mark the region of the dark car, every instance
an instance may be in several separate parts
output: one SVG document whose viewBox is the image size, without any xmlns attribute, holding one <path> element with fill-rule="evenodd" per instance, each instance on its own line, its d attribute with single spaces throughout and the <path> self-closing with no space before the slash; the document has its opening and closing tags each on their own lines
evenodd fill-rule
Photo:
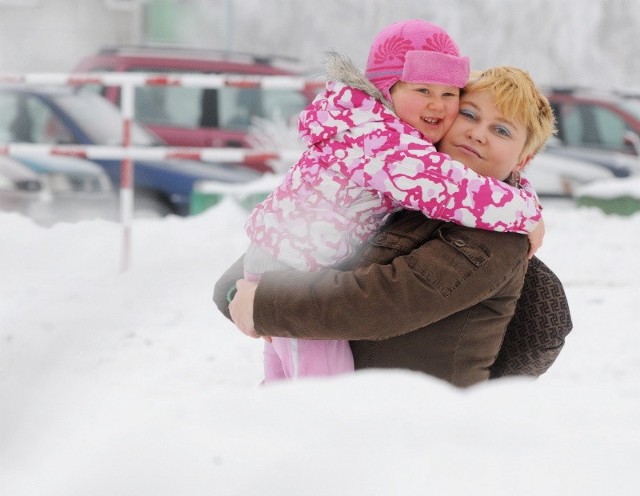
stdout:
<svg viewBox="0 0 640 496">
<path fill-rule="evenodd" d="M 549 152 L 593 162 L 609 169 L 618 177 L 624 177 L 640 172 L 640 99 L 611 90 L 602 90 L 583 88 L 549 88 L 545 91 L 556 116 L 558 132 L 557 137 L 550 141 L 548 148 Z"/>
<path fill-rule="evenodd" d="M 222 88 L 211 88 L 172 86 L 149 86 L 137 87 L 135 91 L 135 119 L 172 146 L 211 147 L 251 147 L 246 135 L 253 117 L 282 120 L 287 123 L 296 120 L 299 113 L 313 98 L 323 85 L 322 81 L 306 85 L 303 89 L 267 89 L 251 84 L 228 85 Z M 85 58 L 74 67 L 74 72 L 124 72 L 221 74 L 241 76 L 302 76 L 301 71 L 287 69 L 293 63 L 287 59 L 264 57 L 207 50 L 191 50 L 122 47 L 104 49 L 96 54 Z M 106 87 L 92 84 L 84 87 L 100 93 L 116 105 L 120 103 L 120 87 Z"/>
<path fill-rule="evenodd" d="M 27 143 L 118 146 L 122 144 L 122 120 L 118 109 L 101 96 L 89 93 L 80 93 L 69 87 L 46 87 L 20 86 L 0 86 L 0 142 L 8 143 L 17 142 Z M 152 209 L 160 214 L 172 213 L 188 216 L 191 193 L 195 182 L 202 179 L 232 183 L 248 181 L 261 175 L 256 171 L 234 164 L 211 163 L 182 159 L 136 160 L 134 164 L 134 185 L 136 197 L 136 208 Z M 137 124 L 132 124 L 132 145 L 148 147 L 164 145 L 162 141 Z M 115 188 L 120 186 L 121 160 L 108 160 L 96 159 L 95 162 L 105 170 Z"/>
</svg>

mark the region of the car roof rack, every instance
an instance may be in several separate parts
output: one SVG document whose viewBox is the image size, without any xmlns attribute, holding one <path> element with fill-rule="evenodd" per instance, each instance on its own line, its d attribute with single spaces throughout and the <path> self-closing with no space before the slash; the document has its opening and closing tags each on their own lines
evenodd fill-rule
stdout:
<svg viewBox="0 0 640 496">
<path fill-rule="evenodd" d="M 283 63 L 296 65 L 301 63 L 300 59 L 291 56 L 272 54 L 259 54 L 247 52 L 205 48 L 179 45 L 153 44 L 145 44 L 143 45 L 120 45 L 106 46 L 99 49 L 99 53 L 103 55 L 139 55 L 162 56 L 191 57 L 195 56 L 208 59 L 219 59 L 234 62 L 244 62 L 263 65 L 275 65 Z"/>
<path fill-rule="evenodd" d="M 631 98 L 635 99 L 640 98 L 640 87 L 636 86 L 629 87 L 615 87 L 611 90 L 614 94 L 624 98 Z"/>
<path fill-rule="evenodd" d="M 558 93 L 565 94 L 571 94 L 579 91 L 584 88 L 577 86 L 573 85 L 569 86 L 562 86 L 551 85 L 543 87 L 544 92 L 552 92 L 558 94 Z"/>
<path fill-rule="evenodd" d="M 624 94 L 616 91 L 613 87 L 591 86 L 580 86 L 576 85 L 574 86 L 549 86 L 543 89 L 548 93 L 561 94 L 573 95 L 571 94 L 580 95 L 616 96 L 621 96 Z"/>
</svg>

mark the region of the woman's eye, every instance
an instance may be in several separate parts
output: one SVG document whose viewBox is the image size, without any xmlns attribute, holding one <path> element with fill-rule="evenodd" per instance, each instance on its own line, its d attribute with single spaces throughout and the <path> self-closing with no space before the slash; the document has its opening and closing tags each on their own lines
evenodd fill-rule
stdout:
<svg viewBox="0 0 640 496">
<path fill-rule="evenodd" d="M 469 119 L 475 120 L 475 115 L 472 111 L 464 109 L 460 109 L 459 113 L 464 117 L 468 118 Z"/>
<path fill-rule="evenodd" d="M 496 127 L 496 131 L 499 135 L 507 137 L 511 136 L 509 129 L 501 126 L 497 126 L 499 127 Z"/>
</svg>

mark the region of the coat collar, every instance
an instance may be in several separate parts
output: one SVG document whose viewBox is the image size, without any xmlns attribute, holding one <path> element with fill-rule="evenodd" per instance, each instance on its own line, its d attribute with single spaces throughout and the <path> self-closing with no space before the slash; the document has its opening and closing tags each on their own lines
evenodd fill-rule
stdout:
<svg viewBox="0 0 640 496">
<path fill-rule="evenodd" d="M 372 82 L 367 79 L 362 71 L 356 67 L 349 58 L 335 51 L 329 51 L 325 53 L 325 59 L 324 63 L 327 79 L 334 81 L 338 81 L 352 87 L 362 90 L 377 100 L 381 101 L 388 109 L 393 110 L 392 104 L 386 99 L 382 93 Z"/>
</svg>

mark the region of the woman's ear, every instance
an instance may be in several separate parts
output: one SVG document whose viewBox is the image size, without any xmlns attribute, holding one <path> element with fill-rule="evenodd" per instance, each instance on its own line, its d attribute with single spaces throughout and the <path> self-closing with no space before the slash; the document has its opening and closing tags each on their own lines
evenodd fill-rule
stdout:
<svg viewBox="0 0 640 496">
<path fill-rule="evenodd" d="M 522 171 L 525 167 L 530 162 L 533 157 L 532 154 L 521 159 L 521 161 L 517 164 L 516 165 L 513 170 L 514 172 L 518 172 Z"/>
</svg>

